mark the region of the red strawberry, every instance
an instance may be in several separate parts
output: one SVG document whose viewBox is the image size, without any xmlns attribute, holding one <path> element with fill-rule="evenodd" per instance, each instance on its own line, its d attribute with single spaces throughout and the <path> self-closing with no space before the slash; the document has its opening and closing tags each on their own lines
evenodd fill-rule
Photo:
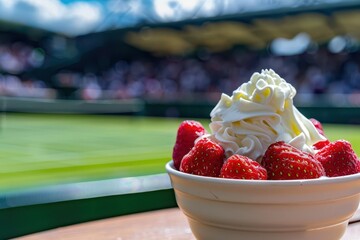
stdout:
<svg viewBox="0 0 360 240">
<path fill-rule="evenodd" d="M 220 177 L 222 178 L 243 179 L 262 180 L 266 180 L 267 178 L 267 173 L 265 169 L 257 162 L 245 156 L 235 154 L 228 158 L 221 169 L 220 173 Z"/>
<path fill-rule="evenodd" d="M 313 147 L 315 150 L 319 150 L 328 145 L 329 143 L 330 145 L 330 141 L 326 139 L 327 140 L 322 140 L 314 144 Z"/>
<path fill-rule="evenodd" d="M 191 149 L 189 153 L 184 156 L 181 162 L 180 171 L 188 173 L 197 175 L 206 176 L 218 177 L 220 173 L 220 170 L 223 164 L 224 158 L 225 157 L 223 148 L 221 146 L 207 138 L 203 138 L 196 142 L 195 146 Z"/>
<path fill-rule="evenodd" d="M 330 143 L 318 151 L 315 156 L 317 159 L 323 166 L 326 172 L 326 176 L 331 177 L 341 176 L 353 174 L 360 172 L 359 164 L 359 160 L 351 146 L 349 142 L 345 140 L 337 140 L 337 141 Z"/>
<path fill-rule="evenodd" d="M 182 158 L 189 152 L 194 145 L 194 141 L 200 136 L 205 135 L 206 131 L 200 122 L 199 122 L 192 120 L 184 120 L 180 125 L 177 132 L 177 135 L 175 144 L 173 148 L 173 152 L 172 156 L 175 168 L 179 169 Z"/>
<path fill-rule="evenodd" d="M 322 136 L 325 136 L 323 128 L 321 123 L 317 120 L 313 118 L 308 119 L 310 120 L 318 131 Z"/>
<path fill-rule="evenodd" d="M 313 155 L 302 151 L 286 143 L 281 141 L 270 145 L 264 155 L 262 161 L 263 165 L 267 171 L 268 175 L 268 179 L 275 180 L 303 179 L 307 179 L 318 178 L 325 175 L 325 172 L 321 164 L 315 159 Z"/>
</svg>

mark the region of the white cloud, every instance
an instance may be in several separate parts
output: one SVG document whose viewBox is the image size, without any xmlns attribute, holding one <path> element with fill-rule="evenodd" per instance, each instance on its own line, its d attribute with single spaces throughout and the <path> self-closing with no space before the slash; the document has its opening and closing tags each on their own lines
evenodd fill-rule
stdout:
<svg viewBox="0 0 360 240">
<path fill-rule="evenodd" d="M 187 1 L 171 0 L 154 0 L 153 3 L 155 12 L 158 16 L 161 19 L 167 21 L 176 21 L 185 19 L 192 16 L 193 12 L 197 8 L 199 4 L 203 4 L 203 0 L 191 0 Z"/>
<path fill-rule="evenodd" d="M 100 4 L 93 2 L 76 2 L 68 4 L 64 4 L 59 0 L 0 0 L 0 18 L 13 22 L 20 23 L 51 30 L 51 31 L 60 32 L 70 35 L 80 35 L 96 29 L 103 19 L 103 12 Z"/>
</svg>

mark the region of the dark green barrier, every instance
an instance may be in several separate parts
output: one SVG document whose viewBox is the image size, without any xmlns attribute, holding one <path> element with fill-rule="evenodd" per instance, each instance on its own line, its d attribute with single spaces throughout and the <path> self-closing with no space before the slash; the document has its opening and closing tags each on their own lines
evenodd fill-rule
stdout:
<svg viewBox="0 0 360 240">
<path fill-rule="evenodd" d="M 171 117 L 194 118 L 209 118 L 211 110 L 215 107 L 214 103 L 197 101 L 198 102 L 192 101 L 188 102 L 184 101 L 183 102 L 177 101 L 172 102 L 170 101 L 166 102 L 158 101 L 148 101 L 145 103 L 144 114 L 146 116 L 161 116 Z"/>
<path fill-rule="evenodd" d="M 49 99 L 16 98 L 8 97 L 0 97 L 0 112 L 13 112 L 36 113 L 56 113 L 79 114 L 128 114 L 126 115 L 138 114 L 142 112 L 144 107 L 143 101 L 139 99 L 109 100 L 88 101 L 80 100 L 71 100 Z"/>
<path fill-rule="evenodd" d="M 162 102 L 148 101 L 145 105 L 145 115 L 150 116 L 182 117 L 185 118 L 210 118 L 210 112 L 214 107 L 216 103 L 204 102 Z M 324 123 L 358 124 L 360 124 L 360 107 L 345 107 L 323 106 L 318 107 L 314 106 L 308 106 L 306 107 L 298 107 L 299 111 L 309 118 L 315 118 Z"/>
<path fill-rule="evenodd" d="M 126 214 L 135 213 L 153 210 L 173 207 L 177 206 L 172 188 L 167 190 L 163 190 L 133 194 L 112 196 L 61 202 L 10 208 L 0 210 L 0 224 L 1 228 L 0 235 L 0 239 L 6 239 L 21 236 L 32 233 L 68 225 L 94 220 L 117 216 Z"/>
<path fill-rule="evenodd" d="M 106 100 L 89 102 L 77 100 L 52 100 L 9 98 L 0 98 L 0 112 L 28 112 L 51 113 L 95 114 L 120 114 L 135 115 L 169 117 L 194 118 L 204 118 L 209 119 L 211 111 L 217 103 L 217 100 L 210 101 L 200 94 L 195 100 L 193 97 L 186 97 L 176 100 L 146 100 L 138 99 L 110 101 Z M 360 107 L 352 106 L 345 98 L 346 104 L 341 101 L 337 102 L 328 96 L 317 97 L 311 104 L 305 103 L 296 105 L 301 112 L 308 118 L 315 118 L 324 123 L 360 124 Z"/>
<path fill-rule="evenodd" d="M 299 111 L 301 111 L 306 117 L 311 118 L 315 118 L 324 123 L 350 124 L 360 124 L 360 108 L 358 107 L 299 107 Z"/>
<path fill-rule="evenodd" d="M 141 177 L 107 180 L 94 182 L 67 184 L 59 187 L 55 186 L 21 192 L 11 193 L 0 195 L 0 239 L 8 239 L 46 230 L 73 224 L 128 214 L 148 211 L 173 207 L 177 207 L 173 190 L 170 186 L 170 181 L 166 174 L 160 174 Z"/>
</svg>

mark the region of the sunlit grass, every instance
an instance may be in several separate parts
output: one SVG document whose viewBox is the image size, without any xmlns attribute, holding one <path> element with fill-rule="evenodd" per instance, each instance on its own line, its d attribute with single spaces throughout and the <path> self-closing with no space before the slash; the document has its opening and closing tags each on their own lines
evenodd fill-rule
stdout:
<svg viewBox="0 0 360 240">
<path fill-rule="evenodd" d="M 113 116 L 59 115 L 13 114 L 8 114 L 1 118 L 0 143 L 0 190 L 16 189 L 34 186 L 122 177 L 145 175 L 165 172 L 164 164 L 171 159 L 171 154 L 176 135 L 177 128 L 182 119 L 152 118 Z M 330 140 L 346 139 L 351 142 L 356 152 L 360 154 L 360 126 L 336 125 L 324 125 L 325 131 Z M 207 129 L 209 120 L 201 120 Z"/>
<path fill-rule="evenodd" d="M 160 173 L 165 172 L 164 165 L 171 157 L 172 146 L 175 139 L 176 129 L 180 120 L 173 119 L 141 118 L 135 118 L 112 116 L 33 115 L 7 114 L 2 120 L 2 125 L 0 135 L 0 189 L 7 189 L 57 183 L 92 180 L 98 179 Z"/>
</svg>

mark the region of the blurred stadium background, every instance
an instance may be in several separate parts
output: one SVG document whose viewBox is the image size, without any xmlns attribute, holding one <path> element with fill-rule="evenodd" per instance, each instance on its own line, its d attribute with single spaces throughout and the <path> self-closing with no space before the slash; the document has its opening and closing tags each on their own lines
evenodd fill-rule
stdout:
<svg viewBox="0 0 360 240">
<path fill-rule="evenodd" d="M 0 235 L 4 239 L 50 228 L 99 218 L 172 206 L 175 202 L 163 167 L 170 158 L 178 124 L 185 118 L 196 118 L 207 126 L 209 122 L 209 113 L 223 91 L 229 94 L 242 83 L 248 80 L 253 72 L 266 68 L 272 68 L 297 88 L 296 104 L 307 117 L 313 117 L 323 122 L 327 136 L 332 140 L 342 138 L 351 140 L 356 152 L 360 155 L 360 2 L 352 0 L 285 1 L 263 0 L 244 1 L 194 0 L 190 1 L 164 0 L 116 0 L 102 1 L 58 0 L 44 1 L 16 0 L 12 1 L 0 0 L 0 192 L 0 226 L 9 226 Z M 141 201 L 144 197 L 148 200 L 146 204 Z"/>
</svg>

